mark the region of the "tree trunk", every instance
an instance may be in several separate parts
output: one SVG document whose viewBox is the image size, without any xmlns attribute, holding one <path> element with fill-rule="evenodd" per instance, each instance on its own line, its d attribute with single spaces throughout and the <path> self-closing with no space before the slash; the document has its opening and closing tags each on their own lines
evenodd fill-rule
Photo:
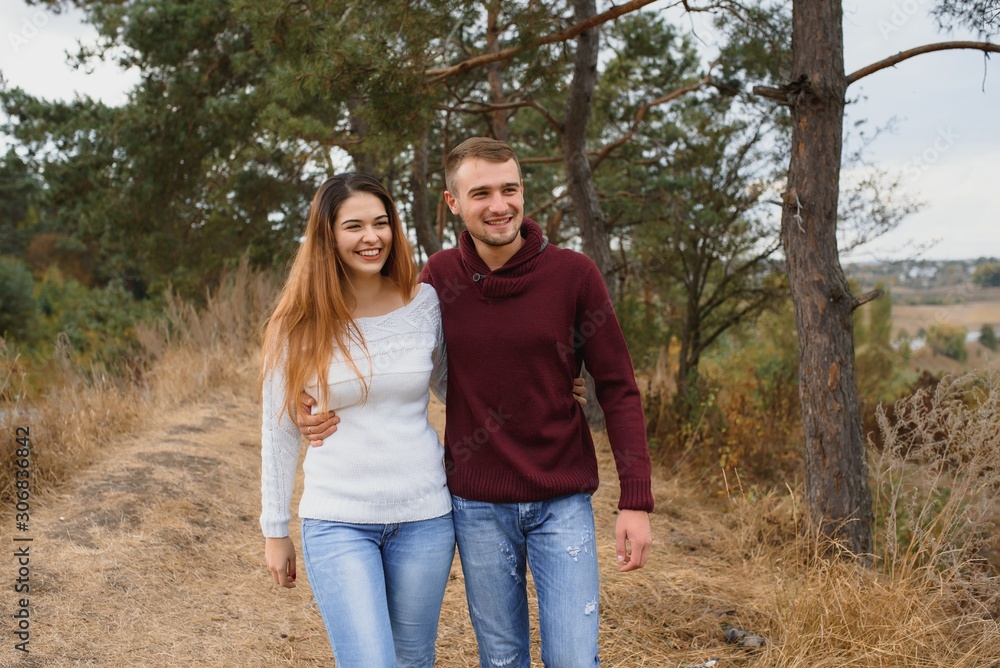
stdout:
<svg viewBox="0 0 1000 668">
<path fill-rule="evenodd" d="M 613 264 L 604 215 L 600 207 L 586 148 L 586 138 L 593 94 L 596 83 L 599 34 L 595 28 L 578 35 L 573 76 L 563 126 L 562 143 L 570 197 L 582 238 L 584 252 L 595 261 L 603 277 L 612 301 L 617 297 L 617 287 L 613 274 Z M 585 372 L 588 396 L 596 399 L 587 404 L 584 411 L 590 425 L 595 430 L 604 429 L 604 415 L 597 401 L 593 378 Z M 596 0 L 573 0 L 574 21 L 578 23 L 596 14 Z"/>
<path fill-rule="evenodd" d="M 792 145 L 787 192 L 783 195 L 782 240 L 795 310 L 799 347 L 799 382 L 804 426 L 808 501 L 812 520 L 827 534 L 840 537 L 849 550 L 864 558 L 871 552 L 873 514 L 867 462 L 855 381 L 852 314 L 855 306 L 838 258 L 836 231 L 846 80 L 844 71 L 841 3 L 827 0 L 795 0 L 793 8 L 793 74 L 800 79 L 787 86 L 793 119 Z"/>
<path fill-rule="evenodd" d="M 361 98 L 352 98 L 347 101 L 349 117 L 349 126 L 352 135 L 361 141 L 360 145 L 349 147 L 348 152 L 354 163 L 354 171 L 372 176 L 384 182 L 384 175 L 379 173 L 375 159 L 371 152 L 364 149 L 364 142 L 368 135 L 368 123 L 359 113 L 367 102 Z"/>
<path fill-rule="evenodd" d="M 498 23 L 501 2 L 497 0 L 490 4 L 488 9 L 486 53 L 499 53 L 499 35 L 500 29 Z M 507 102 L 503 90 L 501 72 L 504 63 L 500 61 L 487 64 L 487 74 L 490 93 L 491 103 L 495 105 L 501 105 Z M 491 112 L 491 124 L 492 136 L 496 139 L 505 142 L 509 142 L 508 113 L 506 109 L 496 109 Z"/>
<path fill-rule="evenodd" d="M 426 127 L 414 147 L 414 158 L 411 169 L 412 217 L 411 223 L 416 235 L 418 243 L 428 257 L 442 249 L 441 239 L 437 235 L 431 213 L 428 186 L 428 131 Z"/>
<path fill-rule="evenodd" d="M 697 388 L 701 349 L 701 339 L 702 325 L 697 294 L 689 294 L 686 318 L 683 324 L 680 339 L 680 347 L 677 374 L 675 380 L 677 388 L 676 399 L 676 407 L 678 411 L 678 418 L 683 422 L 688 422 L 694 413 L 695 398 L 694 392 Z"/>
<path fill-rule="evenodd" d="M 563 124 L 562 144 L 570 197 L 581 234 L 584 252 L 594 260 L 603 275 L 613 301 L 617 295 L 617 286 L 613 274 L 613 263 L 604 214 L 601 210 L 586 149 L 586 138 L 593 94 L 596 82 L 599 34 L 595 28 L 580 34 L 576 39 L 577 44 L 573 76 Z M 596 0 L 573 0 L 574 21 L 579 23 L 596 14 Z"/>
</svg>

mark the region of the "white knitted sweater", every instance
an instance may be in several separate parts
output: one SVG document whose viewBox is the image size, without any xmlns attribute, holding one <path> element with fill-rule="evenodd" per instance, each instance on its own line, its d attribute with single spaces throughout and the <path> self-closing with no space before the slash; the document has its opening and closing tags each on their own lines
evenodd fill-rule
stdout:
<svg viewBox="0 0 1000 668">
<path fill-rule="evenodd" d="M 358 345 L 353 345 L 350 354 L 369 384 L 367 401 L 363 401 L 362 387 L 353 369 L 340 355 L 329 366 L 330 405 L 341 418 L 337 431 L 317 447 L 308 447 L 304 462 L 304 489 L 299 506 L 299 517 L 358 523 L 395 523 L 439 517 L 452 509 L 443 466 L 443 449 L 428 419 L 429 386 L 442 398 L 447 370 L 438 296 L 432 286 L 421 284 L 417 296 L 403 307 L 382 316 L 355 319 L 365 339 L 370 362 Z M 284 410 L 284 381 L 281 364 L 264 382 L 262 433 L 262 514 L 259 522 L 265 537 L 287 537 L 292 493 L 303 437 Z M 305 390 L 318 399 L 318 390 L 314 383 Z"/>
</svg>

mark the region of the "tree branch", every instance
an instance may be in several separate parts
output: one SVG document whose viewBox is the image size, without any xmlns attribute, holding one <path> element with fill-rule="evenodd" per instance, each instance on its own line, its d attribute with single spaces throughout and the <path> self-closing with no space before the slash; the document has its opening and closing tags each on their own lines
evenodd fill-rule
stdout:
<svg viewBox="0 0 1000 668">
<path fill-rule="evenodd" d="M 710 65 L 708 73 L 699 81 L 674 90 L 667 94 L 643 104 L 636 113 L 633 121 L 628 131 L 618 139 L 604 147 L 592 163 L 591 167 L 592 171 L 614 150 L 631 139 L 643 120 L 645 115 L 652 107 L 667 103 L 688 93 L 696 91 L 711 83 L 711 70 L 718 65 L 720 61 L 715 61 Z"/>
<path fill-rule="evenodd" d="M 561 134 L 564 132 L 563 124 L 552 116 L 546 109 L 532 98 L 529 97 L 527 101 L 527 105 L 536 110 L 544 118 Z"/>
<path fill-rule="evenodd" d="M 852 311 L 867 303 L 871 302 L 880 297 L 884 294 L 884 291 L 880 289 L 876 289 L 856 297 L 852 301 Z"/>
<path fill-rule="evenodd" d="M 434 106 L 436 110 L 449 111 L 455 113 L 472 114 L 493 113 L 497 111 L 509 110 L 526 107 L 536 107 L 535 103 L 528 101 L 511 102 L 496 104 L 487 103 L 473 100 L 467 101 L 463 100 L 461 104 L 473 105 L 477 105 L 477 109 L 468 106 L 462 107 L 451 106 L 442 104 Z"/>
<path fill-rule="evenodd" d="M 498 61 L 507 60 L 528 49 L 569 40 L 586 31 L 650 4 L 657 0 L 632 0 L 624 4 L 612 8 L 600 14 L 595 15 L 579 23 L 536 40 L 530 44 L 511 47 L 494 53 L 481 54 L 451 66 L 425 71 L 426 83 L 433 85 L 453 76 L 464 73 L 472 69 Z"/>
<path fill-rule="evenodd" d="M 782 105 L 789 106 L 793 106 L 803 93 L 808 85 L 808 76 L 803 74 L 796 80 L 783 85 L 779 87 L 759 86 L 753 86 L 752 94 L 771 99 Z"/>
<path fill-rule="evenodd" d="M 538 216 L 552 206 L 557 204 L 568 196 L 565 192 L 561 195 L 556 196 L 539 206 L 532 211 L 525 214 L 525 216 L 534 220 L 537 220 Z"/>
<path fill-rule="evenodd" d="M 979 50 L 985 53 L 991 52 L 1000 53 L 1000 45 L 985 42 L 963 41 L 954 41 L 930 44 L 907 50 L 862 68 L 848 75 L 846 82 L 848 86 L 864 77 L 886 68 L 894 66 L 899 63 L 915 56 L 936 51 L 966 49 Z M 764 93 L 758 93 L 767 97 Z"/>
</svg>

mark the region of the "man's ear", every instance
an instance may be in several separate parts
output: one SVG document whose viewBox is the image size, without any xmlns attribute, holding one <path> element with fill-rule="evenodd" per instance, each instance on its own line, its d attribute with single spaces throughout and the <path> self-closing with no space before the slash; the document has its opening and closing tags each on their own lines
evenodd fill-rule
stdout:
<svg viewBox="0 0 1000 668">
<path fill-rule="evenodd" d="M 453 214 L 458 215 L 458 204 L 457 200 L 450 192 L 446 190 L 443 194 L 444 199 L 449 208 Z"/>
</svg>

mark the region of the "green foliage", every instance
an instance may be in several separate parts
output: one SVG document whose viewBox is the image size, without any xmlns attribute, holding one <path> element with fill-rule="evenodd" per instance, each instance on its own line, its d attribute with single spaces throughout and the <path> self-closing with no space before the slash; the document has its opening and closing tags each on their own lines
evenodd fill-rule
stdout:
<svg viewBox="0 0 1000 668">
<path fill-rule="evenodd" d="M 50 350 L 58 336 L 63 336 L 71 361 L 81 368 L 88 370 L 95 365 L 111 371 L 124 371 L 140 353 L 141 347 L 136 338 L 136 325 L 151 315 L 153 305 L 147 300 L 136 300 L 124 287 L 121 281 L 114 281 L 103 287 L 89 288 L 71 278 L 64 278 L 58 270 L 53 268 L 46 273 L 38 286 L 39 323 L 33 338 L 39 350 Z"/>
<path fill-rule="evenodd" d="M 979 342 L 985 347 L 994 352 L 997 351 L 998 345 L 998 340 L 994 328 L 988 323 L 983 325 L 980 331 L 980 335 Z"/>
<path fill-rule="evenodd" d="M 5 156 L 0 156 L 0 247 L 5 255 L 22 256 L 38 223 L 38 212 L 37 207 L 42 197 L 40 179 L 11 147 Z"/>
<path fill-rule="evenodd" d="M 49 208 L 45 224 L 96 252 L 97 284 L 122 279 L 135 294 L 163 289 L 170 282 L 187 295 L 198 295 L 248 249 L 261 265 L 280 264 L 294 245 L 314 183 L 305 167 L 311 155 L 302 155 L 292 137 L 282 138 L 258 130 L 257 117 L 270 98 L 260 85 L 265 67 L 249 37 L 248 29 L 230 10 L 227 3 L 212 0 L 139 2 L 122 3 L 111 0 L 92 0 L 78 3 L 103 37 L 97 50 L 84 48 L 78 58 L 84 62 L 113 55 L 125 66 L 136 67 L 142 79 L 125 104 L 116 108 L 85 98 L 64 102 L 39 100 L 17 89 L 0 89 L 0 101 L 9 119 L 3 129 L 21 144 L 32 172 L 45 175 Z"/>
<path fill-rule="evenodd" d="M 892 326 L 892 299 L 889 289 L 882 284 L 877 284 L 875 288 L 884 290 L 885 294 L 855 311 L 854 316 L 854 330 L 856 381 L 860 400 L 863 405 L 871 406 L 880 402 L 896 400 L 908 379 L 905 369 L 905 357 L 893 347 Z"/>
<path fill-rule="evenodd" d="M 926 330 L 926 342 L 937 353 L 962 362 L 966 361 L 968 355 L 965 343 L 967 335 L 967 328 L 949 323 L 930 325 Z"/>
<path fill-rule="evenodd" d="M 937 0 L 931 11 L 941 29 L 952 30 L 960 25 L 972 29 L 981 36 L 986 37 L 997 34 L 1000 29 L 1000 8 L 995 0 Z"/>
<path fill-rule="evenodd" d="M 632 294 L 628 294 L 623 296 L 615 306 L 616 314 L 626 339 L 634 366 L 638 369 L 649 369 L 655 364 L 660 351 L 670 339 L 670 333 L 661 317 L 662 307 L 650 293 L 642 297 Z"/>
<path fill-rule="evenodd" d="M 502 136 L 523 158 L 528 213 L 548 228 L 552 242 L 574 245 L 579 235 L 566 199 L 560 120 L 571 78 L 574 41 L 532 45 L 568 26 L 570 7 L 566 2 L 481 3 L 459 0 L 311 3 L 307 10 L 283 0 L 81 0 L 75 3 L 101 35 L 97 46 L 81 46 L 80 64 L 108 57 L 139 72 L 140 82 L 120 107 L 86 99 L 50 103 L 15 89 L 0 89 L 0 99 L 9 119 L 3 128 L 19 145 L 27 174 L 43 175 L 48 207 L 40 213 L 46 237 L 34 236 L 37 272 L 54 265 L 89 286 L 119 285 L 139 297 L 171 285 L 182 297 L 199 297 L 247 252 L 255 268 L 282 266 L 297 243 L 313 190 L 325 175 L 348 166 L 380 176 L 397 197 L 407 221 L 423 218 L 449 245 L 462 225 L 416 195 L 441 192 L 441 157 L 458 141 L 473 134 Z M 602 26 L 602 57 L 587 143 L 592 151 L 610 147 L 594 165 L 597 191 L 629 276 L 622 294 L 643 294 L 642 302 L 623 302 L 632 339 L 643 341 L 643 359 L 651 360 L 671 330 L 682 340 L 685 380 L 696 384 L 698 360 L 730 327 L 757 314 L 777 292 L 770 257 L 778 243 L 757 209 L 766 187 L 785 167 L 782 142 L 773 140 L 788 116 L 743 94 L 747 81 L 777 83 L 788 56 L 788 11 L 742 4 L 739 20 L 723 11 L 712 36 L 724 62 L 711 73 L 714 85 L 660 104 L 665 94 L 705 80 L 702 45 L 689 22 L 652 9 L 630 13 Z M 514 58 L 454 73 L 443 84 L 428 74 L 485 52 L 530 46 Z M 427 147 L 424 173 L 416 174 L 420 146 Z M 70 334 L 75 345 L 86 348 L 83 334 Z M 69 317 L 71 333 L 88 329 Z M 78 267 L 82 255 L 95 257 L 87 267 Z"/>
<path fill-rule="evenodd" d="M 977 266 L 973 274 L 973 282 L 982 287 L 996 287 L 1000 286 L 1000 263 L 994 262 L 985 262 Z"/>
<path fill-rule="evenodd" d="M 721 74 L 718 78 L 723 90 L 729 94 L 744 90 L 750 85 L 764 83 L 778 85 L 786 83 L 791 66 L 791 5 L 787 3 L 740 3 L 737 11 L 725 11 L 715 14 L 715 27 L 726 37 L 720 47 L 719 60 L 721 64 Z"/>
<path fill-rule="evenodd" d="M 34 283 L 29 269 L 18 259 L 6 256 L 0 256 L 0 338 L 7 336 L 19 340 L 25 340 L 31 331 L 31 326 L 35 318 L 36 305 L 33 296 Z"/>
<path fill-rule="evenodd" d="M 785 164 L 773 145 L 763 140 L 783 118 L 781 113 L 764 115 L 734 96 L 692 96 L 664 105 L 645 106 L 666 92 L 698 82 L 705 74 L 691 36 L 659 15 L 636 14 L 621 18 L 607 32 L 613 55 L 606 64 L 596 92 L 592 122 L 596 144 L 606 143 L 612 138 L 632 131 L 630 141 L 612 151 L 594 174 L 598 191 L 605 194 L 602 205 L 609 221 L 613 221 L 631 260 L 625 293 L 642 294 L 647 321 L 655 318 L 678 339 L 677 392 L 688 397 L 693 420 L 703 393 L 697 389 L 700 359 L 731 327 L 758 314 L 781 290 L 781 283 L 772 279 L 771 254 L 777 249 L 777 234 L 759 213 L 762 186 Z M 754 58 L 734 47 L 730 54 L 735 72 Z M 637 115 L 642 113 L 643 123 L 632 126 Z"/>
<path fill-rule="evenodd" d="M 798 388 L 798 347 L 794 314 L 790 301 L 777 301 L 757 319 L 732 328 L 703 360 L 703 370 L 696 385 L 689 389 L 690 410 L 683 414 L 670 396 L 672 389 L 668 370 L 660 364 L 653 374 L 646 394 L 647 428 L 656 459 L 677 469 L 682 468 L 718 483 L 718 470 L 735 471 L 743 479 L 768 484 L 798 471 L 801 461 L 800 404 Z"/>
</svg>

